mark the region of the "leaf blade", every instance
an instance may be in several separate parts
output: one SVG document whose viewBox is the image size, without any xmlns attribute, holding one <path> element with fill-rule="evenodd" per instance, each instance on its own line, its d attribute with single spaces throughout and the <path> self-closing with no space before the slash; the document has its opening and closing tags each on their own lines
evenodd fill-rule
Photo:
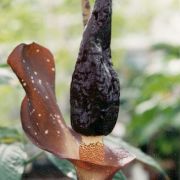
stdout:
<svg viewBox="0 0 180 180">
<path fill-rule="evenodd" d="M 167 176 L 166 173 L 154 159 L 148 155 L 144 153 L 139 149 L 131 145 L 119 138 L 112 136 L 114 137 L 111 136 L 107 137 L 106 136 L 105 143 L 106 143 L 111 146 L 117 147 L 117 146 L 128 150 L 128 151 L 136 156 L 136 160 L 140 161 L 140 162 L 149 166 L 157 170 L 165 176 Z"/>
<path fill-rule="evenodd" d="M 76 174 L 76 172 L 73 165 L 68 161 L 67 160 L 59 159 L 53 155 L 49 153 L 46 153 L 49 160 L 60 170 L 67 176 L 73 179 L 74 180 L 76 180 L 77 179 Z"/>
<path fill-rule="evenodd" d="M 21 136 L 21 135 L 16 129 L 4 127 L 0 127 L 0 143 L 9 143 L 18 142 L 16 141 L 20 142 L 22 137 Z"/>
<path fill-rule="evenodd" d="M 22 147 L 20 144 L 16 144 L 8 145 L 3 144 L 1 145 L 0 146 L 0 179 L 7 180 L 20 180 L 23 172 L 24 170 L 24 163 L 27 158 L 27 154 L 23 151 Z"/>
</svg>

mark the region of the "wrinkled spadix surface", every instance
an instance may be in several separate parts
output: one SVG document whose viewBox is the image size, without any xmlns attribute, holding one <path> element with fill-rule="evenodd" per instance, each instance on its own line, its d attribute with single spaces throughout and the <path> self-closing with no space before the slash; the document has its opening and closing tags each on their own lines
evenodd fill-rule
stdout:
<svg viewBox="0 0 180 180">
<path fill-rule="evenodd" d="M 71 101 L 71 120 L 72 128 L 77 132 L 82 134 L 86 136 L 95 136 L 108 135 L 113 129 L 117 121 L 120 103 L 120 87 L 118 77 L 115 71 L 114 71 L 111 59 L 111 51 L 110 47 L 111 39 L 111 30 L 112 8 L 112 0 L 96 0 L 93 11 L 90 18 L 84 31 L 79 53 L 77 61 L 74 72 L 72 77 L 70 103 Z"/>
<path fill-rule="evenodd" d="M 86 158 L 82 160 L 79 157 L 79 149 L 81 142 L 81 138 L 80 134 L 76 133 L 72 129 L 68 128 L 64 121 L 61 113 L 57 104 L 55 93 L 55 67 L 54 60 L 53 56 L 49 50 L 35 43 L 29 45 L 21 44 L 15 48 L 8 58 L 8 62 L 11 67 L 17 76 L 24 89 L 26 94 L 22 103 L 21 110 L 21 120 L 24 131 L 33 143 L 42 149 L 46 150 L 52 153 L 61 158 L 65 158 L 70 160 L 74 164 L 78 167 L 78 171 L 81 169 L 85 169 L 82 171 L 87 171 L 90 169 L 99 174 L 100 179 L 104 179 L 104 173 L 100 174 L 98 173 L 105 170 L 110 178 L 114 172 L 126 165 L 134 159 L 134 156 L 129 153 L 125 150 L 121 149 L 112 149 L 109 147 L 103 146 L 104 153 L 104 157 L 103 161 L 98 162 L 92 159 Z"/>
</svg>

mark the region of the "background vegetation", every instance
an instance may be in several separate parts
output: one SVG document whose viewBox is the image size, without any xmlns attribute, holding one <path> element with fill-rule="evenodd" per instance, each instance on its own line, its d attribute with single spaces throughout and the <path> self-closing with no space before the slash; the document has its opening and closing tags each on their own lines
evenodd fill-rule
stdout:
<svg viewBox="0 0 180 180">
<path fill-rule="evenodd" d="M 120 138 L 125 140 L 135 146 L 140 148 L 157 160 L 173 180 L 180 179 L 180 68 L 180 2 L 177 0 L 158 0 L 154 1 L 146 0 L 113 0 L 113 23 L 112 46 L 112 53 L 114 66 L 119 75 L 121 83 L 121 104 L 119 117 L 117 125 L 113 132 L 112 137 L 120 142 Z M 25 162 L 33 167 L 42 163 L 49 165 L 43 156 L 39 157 L 42 153 L 29 142 L 22 131 L 19 114 L 22 99 L 24 93 L 17 79 L 10 69 L 6 64 L 7 57 L 14 47 L 20 43 L 29 43 L 34 41 L 47 47 L 52 51 L 55 57 L 57 70 L 56 83 L 56 90 L 58 102 L 62 112 L 67 122 L 69 122 L 69 88 L 72 74 L 76 60 L 83 30 L 80 1 L 68 0 L 56 0 L 52 1 L 46 0 L 41 1 L 31 0 L 27 1 L 21 0 L 1 0 L 0 3 L 0 110 L 0 156 L 4 155 L 0 160 L 0 177 L 8 177 L 9 174 L 3 175 L 8 167 L 3 166 L 4 161 L 14 165 L 11 170 L 15 167 L 16 175 L 11 175 L 12 179 L 19 179 L 23 171 L 23 164 Z M 138 179 L 138 171 L 142 178 L 162 178 L 157 172 L 153 171 L 146 167 L 136 163 L 123 172 L 132 179 Z M 70 177 L 74 177 L 72 168 L 68 165 L 61 165 L 64 161 L 59 162 L 50 155 L 47 155 L 50 161 L 58 167 L 68 167 L 64 172 Z M 26 166 L 27 173 L 33 169 Z M 18 154 L 22 154 L 21 158 L 17 161 Z M 35 157 L 31 155 L 36 153 Z M 43 174 L 48 174 L 47 171 Z"/>
</svg>

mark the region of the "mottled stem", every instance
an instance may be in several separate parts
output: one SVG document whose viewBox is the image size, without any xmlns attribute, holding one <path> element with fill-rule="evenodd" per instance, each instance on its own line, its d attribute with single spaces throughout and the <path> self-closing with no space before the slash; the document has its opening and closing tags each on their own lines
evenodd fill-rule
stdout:
<svg viewBox="0 0 180 180">
<path fill-rule="evenodd" d="M 78 180 L 112 180 L 113 177 L 116 172 L 115 169 L 113 172 L 111 169 L 107 169 L 103 168 L 99 169 L 93 168 L 89 169 L 79 168 L 80 167 L 76 168 L 77 176 Z"/>
<path fill-rule="evenodd" d="M 91 9 L 89 0 L 81 0 L 82 6 L 82 12 L 83 20 L 83 24 L 85 27 L 89 19 L 91 13 Z"/>
</svg>

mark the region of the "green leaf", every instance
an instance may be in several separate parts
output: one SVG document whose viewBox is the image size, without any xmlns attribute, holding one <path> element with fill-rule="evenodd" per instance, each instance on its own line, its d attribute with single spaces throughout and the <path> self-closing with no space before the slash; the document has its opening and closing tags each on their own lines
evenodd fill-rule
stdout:
<svg viewBox="0 0 180 180">
<path fill-rule="evenodd" d="M 0 64 L 0 68 L 7 68 L 8 66 L 8 64 Z"/>
<path fill-rule="evenodd" d="M 37 160 L 40 156 L 44 155 L 45 152 L 44 151 L 40 151 L 40 152 L 34 155 L 29 159 L 24 162 L 26 165 L 33 162 L 33 161 Z"/>
<path fill-rule="evenodd" d="M 49 153 L 47 153 L 48 159 L 60 170 L 67 176 L 73 179 L 74 180 L 76 180 L 77 179 L 76 174 L 76 172 L 73 165 L 68 161 L 67 160 L 59 159 L 53 155 Z"/>
<path fill-rule="evenodd" d="M 19 141 L 21 141 L 21 134 L 15 129 L 3 127 L 0 127 L 0 143 L 11 143 Z"/>
<path fill-rule="evenodd" d="M 0 67 L 0 85 L 5 84 L 9 84 L 11 80 L 12 80 L 14 76 L 8 69 Z"/>
<path fill-rule="evenodd" d="M 166 176 L 166 173 L 165 172 L 160 166 L 153 158 L 148 155 L 144 153 L 139 149 L 131 145 L 119 138 L 114 136 L 108 136 L 107 138 L 106 136 L 105 143 L 108 144 L 110 146 L 115 147 L 119 147 L 123 148 L 127 150 L 131 153 L 135 155 L 137 160 L 151 167 L 156 169 L 157 170 L 165 176 Z"/>
<path fill-rule="evenodd" d="M 118 174 L 117 172 L 113 178 L 113 180 L 126 180 L 127 179 L 121 170 L 120 172 L 119 170 Z"/>
<path fill-rule="evenodd" d="M 22 146 L 23 145 L 18 144 L 6 145 L 2 144 L 1 146 L 0 144 L 0 179 L 3 180 L 20 180 L 21 178 L 21 176 L 24 170 L 24 163 L 27 157 L 27 154 L 23 151 Z"/>
</svg>

